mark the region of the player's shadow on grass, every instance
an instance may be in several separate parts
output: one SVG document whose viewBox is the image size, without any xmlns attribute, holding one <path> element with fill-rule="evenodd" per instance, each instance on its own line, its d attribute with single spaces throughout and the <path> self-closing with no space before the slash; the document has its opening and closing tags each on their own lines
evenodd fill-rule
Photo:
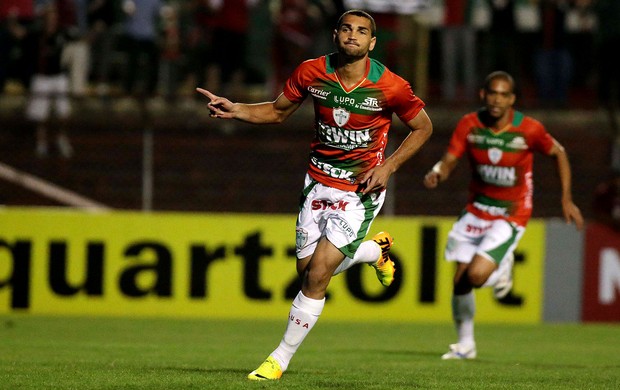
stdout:
<svg viewBox="0 0 620 390">
<path fill-rule="evenodd" d="M 500 361 L 478 357 L 475 359 L 464 359 L 471 364 L 487 364 L 513 366 L 527 367 L 536 369 L 540 368 L 545 369 L 557 369 L 561 368 L 576 369 L 585 369 L 593 367 L 593 366 L 581 364 L 565 364 L 557 363 L 533 362 L 511 361 Z M 435 359 L 440 359 L 443 353 L 439 351 L 433 352 L 435 351 L 395 350 L 366 350 L 367 353 L 381 354 L 392 357 L 392 359 L 397 356 L 408 356 L 431 357 Z M 609 364 L 611 365 L 595 366 L 603 369 L 620 369 L 620 364 Z"/>
<path fill-rule="evenodd" d="M 482 359 L 476 358 L 471 361 L 477 361 L 480 363 L 486 364 L 516 366 L 538 369 L 586 369 L 594 367 L 602 369 L 620 369 L 620 365 L 603 365 L 601 366 L 597 365 L 575 364 L 548 363 L 542 362 L 522 362 L 518 361 L 506 362 L 499 362 L 494 360 L 488 359 Z"/>
<path fill-rule="evenodd" d="M 154 367 L 151 369 L 160 371 L 162 370 L 179 372 L 192 373 L 211 373 L 234 374 L 242 374 L 247 375 L 249 371 L 245 369 L 233 368 L 216 368 L 194 367 L 176 367 L 168 366 L 166 367 Z"/>
<path fill-rule="evenodd" d="M 376 355 L 395 356 L 441 356 L 441 353 L 430 351 L 403 350 L 371 350 L 367 349 L 362 351 L 365 353 Z M 343 352 L 351 352 L 354 350 L 340 350 Z M 358 349 L 355 349 L 354 352 L 357 353 L 362 352 Z"/>
</svg>

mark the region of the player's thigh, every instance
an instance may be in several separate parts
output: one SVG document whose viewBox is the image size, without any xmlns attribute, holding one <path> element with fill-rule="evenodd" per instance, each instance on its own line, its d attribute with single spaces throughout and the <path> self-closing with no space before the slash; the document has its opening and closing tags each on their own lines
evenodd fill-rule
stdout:
<svg viewBox="0 0 620 390">
<path fill-rule="evenodd" d="M 508 221 L 501 219 L 493 220 L 491 226 L 485 234 L 478 249 L 477 254 L 489 260 L 497 265 L 514 251 L 524 233 L 525 228 Z"/>
<path fill-rule="evenodd" d="M 479 254 L 476 254 L 473 259 L 468 268 L 468 276 L 471 284 L 477 287 L 481 286 L 497 268 L 497 264 L 486 256 L 483 256 Z"/>
<path fill-rule="evenodd" d="M 461 263 L 469 264 L 477 253 L 480 244 L 484 237 L 484 233 L 488 230 L 491 225 L 491 221 L 481 219 L 469 213 L 463 213 L 453 225 L 449 233 L 444 254 L 447 261 L 454 261 Z"/>
<path fill-rule="evenodd" d="M 363 241 L 368 233 L 385 200 L 385 192 L 377 193 L 370 196 L 361 196 L 350 191 L 345 198 L 346 208 L 335 213 L 329 215 L 325 228 L 325 234 L 329 240 L 346 256 L 352 258 L 360 245 Z"/>
</svg>

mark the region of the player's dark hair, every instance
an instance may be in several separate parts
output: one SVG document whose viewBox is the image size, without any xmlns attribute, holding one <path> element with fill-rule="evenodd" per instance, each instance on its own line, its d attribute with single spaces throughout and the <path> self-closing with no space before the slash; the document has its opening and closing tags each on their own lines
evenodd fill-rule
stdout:
<svg viewBox="0 0 620 390">
<path fill-rule="evenodd" d="M 483 86 L 485 90 L 489 90 L 491 84 L 494 80 L 498 79 L 503 80 L 509 83 L 511 87 L 511 91 L 515 93 L 515 83 L 513 77 L 508 73 L 504 71 L 494 71 L 488 75 L 485 79 Z"/>
<path fill-rule="evenodd" d="M 371 36 L 375 38 L 377 27 L 374 18 L 368 13 L 362 10 L 356 9 L 352 9 L 354 10 L 349 10 L 343 13 L 338 20 L 336 30 L 340 29 L 343 22 L 344 17 L 348 15 L 352 15 L 368 19 L 371 23 Z"/>
</svg>

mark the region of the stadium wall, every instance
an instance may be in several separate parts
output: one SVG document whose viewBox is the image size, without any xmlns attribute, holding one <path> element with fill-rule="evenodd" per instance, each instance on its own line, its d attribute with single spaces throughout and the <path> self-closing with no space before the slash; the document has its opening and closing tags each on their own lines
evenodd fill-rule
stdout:
<svg viewBox="0 0 620 390">
<path fill-rule="evenodd" d="M 0 211 L 0 314 L 17 312 L 47 315 L 92 315 L 239 318 L 247 316 L 278 319 L 290 309 L 290 302 L 300 288 L 295 272 L 294 235 L 295 215 L 256 214 L 103 212 L 97 213 L 55 208 L 7 208 Z M 393 285 L 385 289 L 377 282 L 371 267 L 358 266 L 334 278 L 329 289 L 325 320 L 450 321 L 451 282 L 454 264 L 443 261 L 443 248 L 454 218 L 440 217 L 379 217 L 370 233 L 388 229 L 397 240 L 392 255 L 399 271 Z M 477 318 L 482 322 L 538 323 L 544 320 L 580 321 L 579 265 L 582 257 L 579 247 L 569 249 L 583 237 L 553 223 L 538 219 L 531 221 L 516 254 L 513 291 L 501 301 L 495 300 L 489 288 L 477 292 Z M 564 259 L 560 266 L 550 256 Z"/>
<path fill-rule="evenodd" d="M 581 320 L 583 275 L 583 244 L 584 236 L 573 227 L 558 219 L 548 219 L 546 223 L 546 242 L 544 300 L 544 320 L 548 322 L 574 322 Z"/>
</svg>

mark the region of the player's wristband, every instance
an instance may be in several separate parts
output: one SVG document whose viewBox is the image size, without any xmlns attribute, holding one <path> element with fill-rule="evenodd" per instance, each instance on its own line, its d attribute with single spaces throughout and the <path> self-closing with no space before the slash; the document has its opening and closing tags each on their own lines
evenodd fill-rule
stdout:
<svg viewBox="0 0 620 390">
<path fill-rule="evenodd" d="M 444 179 L 442 172 L 440 168 L 441 164 L 441 161 L 439 161 L 432 167 L 431 171 L 437 175 L 439 183 L 440 181 L 441 183 Z"/>
</svg>

